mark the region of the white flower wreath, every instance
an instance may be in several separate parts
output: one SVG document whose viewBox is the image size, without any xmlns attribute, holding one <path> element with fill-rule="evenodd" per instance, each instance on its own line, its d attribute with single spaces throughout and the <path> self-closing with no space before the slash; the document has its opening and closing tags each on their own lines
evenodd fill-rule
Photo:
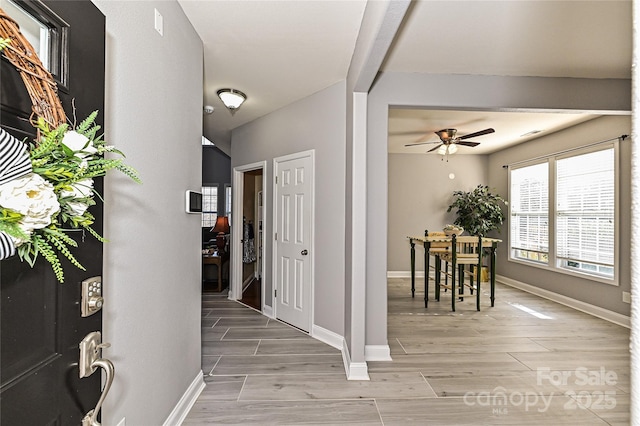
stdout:
<svg viewBox="0 0 640 426">
<path fill-rule="evenodd" d="M 135 170 L 123 163 L 121 158 L 111 159 L 103 158 L 106 152 L 124 155 L 112 146 L 105 145 L 101 137 L 97 135 L 100 126 L 93 124 L 98 111 L 95 111 L 74 130 L 70 130 L 65 123 L 52 131 L 42 118 L 36 123 L 40 134 L 39 140 L 27 146 L 0 128 L 0 260 L 17 253 L 21 259 L 27 261 L 32 267 L 40 254 L 50 263 L 59 282 L 64 282 L 64 275 L 58 254 L 62 254 L 81 270 L 85 269 L 75 258 L 69 248 L 77 246 L 77 242 L 66 233 L 74 229 L 84 229 L 102 242 L 106 241 L 91 227 L 95 219 L 88 209 L 95 204 L 94 178 L 105 175 L 108 170 L 117 169 L 129 176 L 136 182 L 140 182 Z"/>
</svg>

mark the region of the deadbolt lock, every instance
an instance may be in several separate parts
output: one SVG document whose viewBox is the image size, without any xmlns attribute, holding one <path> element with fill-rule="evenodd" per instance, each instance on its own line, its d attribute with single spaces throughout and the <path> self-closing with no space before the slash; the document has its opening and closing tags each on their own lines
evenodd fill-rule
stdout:
<svg viewBox="0 0 640 426">
<path fill-rule="evenodd" d="M 82 317 L 87 317 L 97 312 L 102 308 L 104 300 L 103 301 L 102 293 L 101 276 L 97 276 L 86 279 L 82 283 L 81 312 Z"/>
</svg>

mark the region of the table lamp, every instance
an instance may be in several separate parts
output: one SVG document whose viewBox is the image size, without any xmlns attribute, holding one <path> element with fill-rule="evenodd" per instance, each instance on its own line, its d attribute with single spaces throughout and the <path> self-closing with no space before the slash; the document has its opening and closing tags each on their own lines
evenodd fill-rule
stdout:
<svg viewBox="0 0 640 426">
<path fill-rule="evenodd" d="M 220 255 L 224 253 L 225 241 L 225 235 L 229 233 L 230 228 L 227 216 L 217 216 L 216 222 L 214 226 L 210 232 L 217 233 L 216 240 L 216 254 Z"/>
</svg>

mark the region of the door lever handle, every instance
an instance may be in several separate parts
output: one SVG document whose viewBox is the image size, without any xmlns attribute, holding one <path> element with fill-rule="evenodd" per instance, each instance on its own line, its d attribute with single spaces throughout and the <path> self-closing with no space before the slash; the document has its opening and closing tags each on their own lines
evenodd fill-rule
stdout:
<svg viewBox="0 0 640 426">
<path fill-rule="evenodd" d="M 88 334 L 82 341 L 79 346 L 80 351 L 79 368 L 79 374 L 80 378 L 88 377 L 94 373 L 99 367 L 105 371 L 105 384 L 95 408 L 87 413 L 82 421 L 82 426 L 101 426 L 97 419 L 98 414 L 114 379 L 115 370 L 113 364 L 110 360 L 102 358 L 102 348 L 107 348 L 111 346 L 109 343 L 103 343 L 101 339 L 101 333 L 97 331 Z"/>
<path fill-rule="evenodd" d="M 113 363 L 110 360 L 101 358 L 95 361 L 91 365 L 92 368 L 100 367 L 105 371 L 106 375 L 105 385 L 100 397 L 94 409 L 90 410 L 85 416 L 82 421 L 82 426 L 102 426 L 97 420 L 97 416 L 113 382 L 115 371 Z"/>
</svg>

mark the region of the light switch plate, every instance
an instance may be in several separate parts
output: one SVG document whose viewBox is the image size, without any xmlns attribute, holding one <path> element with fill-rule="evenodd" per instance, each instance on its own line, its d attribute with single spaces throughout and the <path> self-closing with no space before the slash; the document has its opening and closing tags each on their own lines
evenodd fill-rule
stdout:
<svg viewBox="0 0 640 426">
<path fill-rule="evenodd" d="M 622 296 L 623 302 L 627 303 L 631 303 L 631 293 L 629 292 L 622 292 Z"/>
</svg>

